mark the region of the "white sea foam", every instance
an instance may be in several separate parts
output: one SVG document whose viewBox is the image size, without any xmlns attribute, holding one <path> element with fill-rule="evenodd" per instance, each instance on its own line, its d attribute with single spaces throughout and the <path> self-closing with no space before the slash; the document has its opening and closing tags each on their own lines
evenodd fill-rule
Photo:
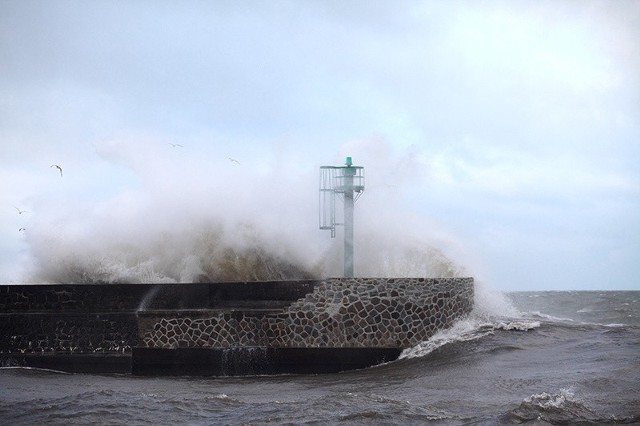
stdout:
<svg viewBox="0 0 640 426">
<path fill-rule="evenodd" d="M 497 319 L 488 323 L 486 318 L 472 315 L 455 323 L 452 327 L 439 331 L 429 339 L 403 351 L 399 358 L 404 359 L 415 358 L 425 356 L 439 348 L 452 343 L 470 341 L 479 339 L 485 336 L 493 334 L 496 330 L 513 331 L 529 331 L 540 327 L 541 323 L 537 321 L 516 319 L 512 320 Z"/>
<path fill-rule="evenodd" d="M 562 389 L 557 393 L 551 393 L 543 392 L 539 394 L 535 394 L 525 398 L 524 402 L 532 405 L 536 405 L 542 408 L 561 408 L 565 406 L 568 401 L 573 401 L 575 397 L 574 389 L 571 387 L 566 389 Z"/>
<path fill-rule="evenodd" d="M 509 331 L 511 330 L 522 331 L 527 331 L 532 329 L 539 328 L 541 324 L 539 321 L 519 320 L 513 320 L 515 321 L 500 322 L 494 325 L 495 329 L 501 329 Z"/>
<path fill-rule="evenodd" d="M 421 357 L 426 355 L 445 345 L 456 342 L 468 341 L 478 339 L 484 336 L 492 333 L 492 327 L 486 327 L 475 318 L 467 318 L 459 321 L 449 328 L 438 332 L 428 340 L 420 343 L 413 347 L 405 350 L 400 355 L 399 359 L 407 359 Z"/>
<path fill-rule="evenodd" d="M 399 358 L 414 358 L 424 356 L 439 348 L 451 343 L 475 340 L 493 334 L 496 330 L 513 331 L 527 331 L 541 327 L 540 321 L 527 318 L 524 314 L 517 310 L 503 293 L 493 288 L 483 281 L 476 282 L 475 291 L 475 304 L 472 313 L 468 316 L 454 323 L 452 327 L 438 332 L 429 339 L 411 348 L 403 350 Z"/>
<path fill-rule="evenodd" d="M 529 314 L 535 317 L 557 322 L 573 322 L 574 320 L 570 318 L 560 317 L 555 316 L 547 314 L 537 311 L 531 311 L 533 312 L 529 312 Z"/>
<path fill-rule="evenodd" d="M 569 424 L 584 423 L 589 424 L 616 423 L 618 422 L 612 422 L 613 418 L 604 418 L 587 406 L 576 395 L 573 387 L 563 388 L 556 392 L 551 393 L 545 392 L 534 394 L 529 397 L 525 398 L 519 408 L 511 413 L 515 415 L 515 420 L 519 423 L 535 420 L 543 422 L 545 424 Z"/>
<path fill-rule="evenodd" d="M 580 415 L 582 416 L 592 414 L 592 412 L 584 406 L 582 402 L 577 396 L 573 386 L 569 386 L 568 388 L 562 388 L 553 393 L 545 392 L 534 394 L 524 399 L 523 404 L 533 407 L 537 407 L 543 410 L 561 410 L 576 416 Z"/>
</svg>

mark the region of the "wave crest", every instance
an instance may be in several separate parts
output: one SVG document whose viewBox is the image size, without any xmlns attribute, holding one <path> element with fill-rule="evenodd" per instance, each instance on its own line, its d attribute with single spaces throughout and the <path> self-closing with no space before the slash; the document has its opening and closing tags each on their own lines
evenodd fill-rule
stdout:
<svg viewBox="0 0 640 426">
<path fill-rule="evenodd" d="M 333 246 L 325 247 L 287 236 L 259 230 L 257 226 L 245 223 L 233 225 L 203 223 L 166 232 L 140 234 L 112 232 L 108 235 L 89 235 L 64 238 L 61 234 L 41 232 L 31 241 L 35 267 L 28 282 L 80 284 L 257 281 L 317 279 L 341 275 L 342 263 L 340 241 L 333 240 Z M 372 233 L 369 238 L 376 250 L 372 251 L 364 247 L 356 247 L 356 252 L 362 252 L 356 271 L 358 276 L 395 277 L 452 277 L 465 275 L 465 271 L 439 250 L 425 243 L 407 241 L 403 243 Z"/>
<path fill-rule="evenodd" d="M 573 388 L 567 388 L 552 393 L 544 392 L 532 395 L 524 399 L 520 406 L 503 416 L 503 420 L 510 423 L 521 423 L 533 421 L 540 422 L 547 424 L 567 424 L 584 423 L 591 424 L 614 423 L 626 423 L 628 419 L 619 419 L 603 416 L 583 404 L 576 396 Z"/>
<path fill-rule="evenodd" d="M 426 341 L 422 342 L 411 348 L 403 350 L 399 358 L 402 359 L 408 359 L 426 356 L 438 349 L 447 345 L 480 339 L 486 336 L 492 335 L 496 330 L 513 331 L 529 331 L 540 327 L 541 323 L 537 321 L 522 319 L 487 318 L 484 312 L 480 312 L 474 311 L 471 315 L 458 321 L 451 327 L 447 329 L 439 331 Z"/>
</svg>

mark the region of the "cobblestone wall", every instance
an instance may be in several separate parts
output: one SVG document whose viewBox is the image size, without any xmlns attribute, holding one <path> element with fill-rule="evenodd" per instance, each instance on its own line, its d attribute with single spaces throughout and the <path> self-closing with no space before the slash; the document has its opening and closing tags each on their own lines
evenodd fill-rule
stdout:
<svg viewBox="0 0 640 426">
<path fill-rule="evenodd" d="M 65 353 L 130 353 L 132 347 L 138 346 L 139 329 L 137 312 L 142 309 L 170 310 L 179 316 L 182 311 L 225 309 L 232 304 L 266 308 L 287 306 L 312 291 L 317 282 L 313 280 L 297 281 L 273 281 L 251 282 L 157 284 L 72 284 L 0 285 L 0 354 Z"/>
<path fill-rule="evenodd" d="M 247 311 L 187 314 L 171 317 L 142 313 L 139 322 L 139 336 L 143 346 L 153 348 L 202 347 L 220 348 L 246 346 L 289 347 L 382 347 L 408 348 L 426 340 L 439 330 L 449 327 L 457 319 L 469 313 L 473 306 L 473 278 L 444 278 L 436 279 L 414 278 L 392 279 L 368 278 L 332 279 L 322 282 L 304 298 L 293 303 L 281 313 L 271 313 Z"/>
</svg>

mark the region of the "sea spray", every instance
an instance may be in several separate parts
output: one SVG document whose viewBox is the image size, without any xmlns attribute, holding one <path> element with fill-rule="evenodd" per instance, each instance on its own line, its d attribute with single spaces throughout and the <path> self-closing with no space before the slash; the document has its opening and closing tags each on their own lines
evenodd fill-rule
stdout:
<svg viewBox="0 0 640 426">
<path fill-rule="evenodd" d="M 400 356 L 401 359 L 423 357 L 444 346 L 455 343 L 476 340 L 494 334 L 495 330 L 514 331 L 527 331 L 541 327 L 540 321 L 525 318 L 523 313 L 519 312 L 505 295 L 484 282 L 480 282 L 476 280 L 474 284 L 475 296 L 474 309 L 469 315 L 456 321 L 449 329 L 441 330 L 425 341 L 411 348 L 404 350 Z"/>
<path fill-rule="evenodd" d="M 474 314 L 479 317 L 492 318 L 499 316 L 512 317 L 516 317 L 521 316 L 521 312 L 516 309 L 512 303 L 504 293 L 491 286 L 487 281 L 479 279 L 475 279 L 474 284 L 475 295 Z"/>
<path fill-rule="evenodd" d="M 311 164 L 282 167 L 288 159 L 276 164 L 261 161 L 259 166 L 243 160 L 241 167 L 232 165 L 227 158 L 205 148 L 175 151 L 148 138 L 124 138 L 100 143 L 95 147 L 98 158 L 119 170 L 126 169 L 128 178 L 109 191 L 92 193 L 90 198 L 72 191 L 43 195 L 34 201 L 34 211 L 26 239 L 33 264 L 24 281 L 59 283 L 166 282 L 241 281 L 317 278 L 340 276 L 342 269 L 342 238 L 332 239 L 317 228 L 317 165 Z M 376 156 L 375 141 L 352 147 L 363 154 L 359 160 L 366 167 L 374 185 L 361 198 L 355 225 L 355 275 L 362 277 L 449 277 L 469 275 L 463 244 L 422 215 L 418 215 L 410 208 L 401 186 L 393 190 L 382 184 L 390 166 L 406 171 L 406 156 L 398 157 L 387 152 Z M 398 185 L 412 178 L 404 175 L 389 184 Z"/>
<path fill-rule="evenodd" d="M 239 281 L 297 279 L 306 279 L 318 277 L 314 267 L 292 253 L 286 253 L 280 248 L 272 246 L 270 241 L 253 238 L 244 241 L 231 243 L 227 240 L 221 227 L 203 224 L 199 232 L 190 229 L 185 232 L 163 232 L 156 238 L 149 239 L 137 238 L 131 243 L 124 241 L 127 237 L 112 234 L 110 239 L 103 239 L 100 245 L 88 237 L 86 241 L 57 239 L 54 250 L 37 249 L 36 268 L 31 279 L 35 282 L 68 283 L 145 283 Z M 48 239 L 44 241 L 34 240 L 34 245 L 44 244 Z M 281 247 L 286 243 L 281 241 Z"/>
<path fill-rule="evenodd" d="M 50 236 L 42 240 L 32 238 L 36 255 L 36 268 L 30 280 L 34 282 L 69 283 L 143 283 L 240 281 L 314 279 L 339 275 L 340 266 L 339 250 L 332 246 L 314 259 L 296 247 L 300 244 L 283 236 L 271 235 L 250 224 L 240 224 L 235 229 L 218 224 L 202 222 L 197 229 L 187 227 L 177 231 L 164 231 L 154 238 L 131 238 L 113 232 L 107 239 L 100 236 L 67 239 Z M 390 277 L 453 277 L 465 275 L 465 270 L 436 248 L 402 236 L 393 239 L 372 230 L 367 239 L 376 250 L 366 250 L 372 254 L 357 265 L 357 276 Z"/>
</svg>

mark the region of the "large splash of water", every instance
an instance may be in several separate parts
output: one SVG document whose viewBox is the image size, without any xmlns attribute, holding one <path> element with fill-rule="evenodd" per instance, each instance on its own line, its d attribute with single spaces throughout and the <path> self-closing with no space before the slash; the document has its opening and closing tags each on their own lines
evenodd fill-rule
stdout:
<svg viewBox="0 0 640 426">
<path fill-rule="evenodd" d="M 110 239 L 85 236 L 73 238 L 48 238 L 34 245 L 38 267 L 32 272 L 32 281 L 37 282 L 66 283 L 131 283 L 198 282 L 315 279 L 340 275 L 342 264 L 340 242 L 335 240 L 321 252 L 316 250 L 300 251 L 300 241 L 289 241 L 283 237 L 262 235 L 254 226 L 246 225 L 229 230 L 214 224 L 200 224 L 193 229 L 176 232 L 162 232 L 155 238 L 145 240 L 112 235 Z M 402 244 L 382 238 L 375 239 L 375 249 L 363 245 L 357 269 L 357 276 L 398 277 L 406 276 L 447 277 L 464 275 L 465 271 L 437 249 L 426 244 Z"/>
<path fill-rule="evenodd" d="M 34 216 L 27 238 L 30 248 L 32 268 L 26 281 L 60 283 L 108 283 L 241 281 L 319 278 L 342 275 L 342 237 L 332 239 L 317 228 L 317 164 L 303 165 L 283 171 L 279 164 L 257 164 L 231 162 L 225 157 L 213 157 L 145 140 L 115 140 L 96 146 L 98 160 L 115 168 L 128 179 L 88 196 L 72 190 L 52 196 L 48 195 L 34 202 Z M 381 185 L 389 167 L 408 171 L 406 157 L 392 158 L 376 141 L 376 150 L 369 144 L 351 146 L 371 177 L 369 188 L 356 206 L 355 264 L 357 276 L 399 277 L 407 276 L 448 277 L 470 274 L 455 253 L 460 244 L 426 219 L 412 214 L 396 185 Z M 73 179 L 73 171 L 69 170 L 64 178 Z"/>
</svg>

